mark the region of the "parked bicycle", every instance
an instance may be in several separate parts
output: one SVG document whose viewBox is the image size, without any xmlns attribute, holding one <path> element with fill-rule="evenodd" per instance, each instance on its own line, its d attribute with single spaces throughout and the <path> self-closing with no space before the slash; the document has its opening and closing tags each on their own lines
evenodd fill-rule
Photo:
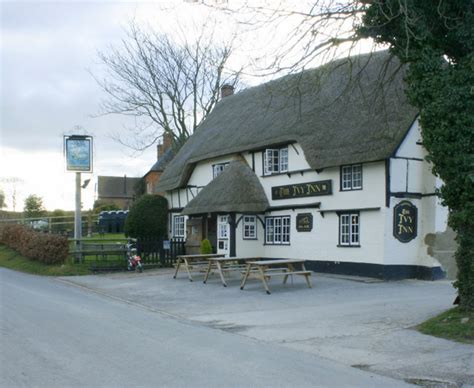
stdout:
<svg viewBox="0 0 474 388">
<path fill-rule="evenodd" d="M 128 240 L 130 241 L 126 244 L 127 250 L 127 267 L 128 271 L 134 271 L 138 270 L 139 272 L 143 272 L 143 265 L 141 261 L 141 257 L 137 254 L 137 250 L 135 242 L 131 242 L 134 240 Z"/>
</svg>

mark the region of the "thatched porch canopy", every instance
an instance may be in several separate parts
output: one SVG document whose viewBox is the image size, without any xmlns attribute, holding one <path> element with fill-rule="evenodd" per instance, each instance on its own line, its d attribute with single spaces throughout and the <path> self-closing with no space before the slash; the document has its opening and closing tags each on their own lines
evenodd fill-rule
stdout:
<svg viewBox="0 0 474 388">
<path fill-rule="evenodd" d="M 206 186 L 199 193 L 184 209 L 181 214 L 187 215 L 191 215 L 213 213 L 228 213 L 232 212 L 243 213 L 263 213 L 269 206 L 269 204 L 263 188 L 255 174 L 245 162 L 240 160 L 231 162 L 222 173 Z"/>
</svg>

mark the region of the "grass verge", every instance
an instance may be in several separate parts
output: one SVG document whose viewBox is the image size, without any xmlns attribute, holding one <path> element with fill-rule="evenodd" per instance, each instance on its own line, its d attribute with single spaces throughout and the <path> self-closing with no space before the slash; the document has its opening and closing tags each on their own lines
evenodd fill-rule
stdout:
<svg viewBox="0 0 474 388">
<path fill-rule="evenodd" d="M 461 311 L 458 307 L 455 307 L 433 318 L 432 318 L 417 326 L 417 329 L 422 333 L 434 336 L 452 340 L 465 343 L 474 344 L 474 312 Z"/>
<path fill-rule="evenodd" d="M 19 271 L 38 275 L 57 276 L 87 275 L 92 273 L 89 268 L 89 264 L 74 264 L 70 262 L 60 265 L 50 265 L 31 260 L 24 257 L 15 251 L 3 245 L 0 245 L 0 267 L 3 267 Z"/>
</svg>

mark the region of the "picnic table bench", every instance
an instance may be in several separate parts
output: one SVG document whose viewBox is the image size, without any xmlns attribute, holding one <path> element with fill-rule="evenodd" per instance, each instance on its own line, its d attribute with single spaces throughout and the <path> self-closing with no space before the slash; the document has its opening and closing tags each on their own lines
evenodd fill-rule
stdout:
<svg viewBox="0 0 474 388">
<path fill-rule="evenodd" d="M 310 289 L 312 287 L 310 278 L 312 272 L 305 269 L 304 260 L 302 259 L 280 259 L 278 260 L 269 260 L 249 261 L 247 262 L 245 271 L 242 277 L 240 289 L 243 290 L 250 274 L 253 274 L 262 281 L 267 294 L 271 294 L 267 281 L 272 276 L 284 276 L 283 284 L 285 285 L 289 276 L 297 275 L 304 276 L 308 286 Z M 296 269 L 294 265 L 300 265 L 301 269 Z"/>
<path fill-rule="evenodd" d="M 179 269 L 183 263 L 188 275 L 189 281 L 193 281 L 192 274 L 191 276 L 191 271 L 198 270 L 204 270 L 209 264 L 208 259 L 212 258 L 221 257 L 225 257 L 225 254 L 195 254 L 191 255 L 177 255 L 176 269 L 173 278 L 176 279 Z"/>
<path fill-rule="evenodd" d="M 243 272 L 246 268 L 246 263 L 249 261 L 253 261 L 260 260 L 257 258 L 247 258 L 225 257 L 207 257 L 208 263 L 203 283 L 206 283 L 210 274 L 211 274 L 213 269 L 216 269 L 220 277 L 222 283 L 224 287 L 228 287 L 224 276 L 224 272 L 237 271 Z"/>
</svg>

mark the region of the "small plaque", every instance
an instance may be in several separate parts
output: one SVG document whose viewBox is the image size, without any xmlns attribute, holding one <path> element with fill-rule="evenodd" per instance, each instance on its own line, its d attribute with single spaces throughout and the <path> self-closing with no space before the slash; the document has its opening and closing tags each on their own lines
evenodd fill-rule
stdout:
<svg viewBox="0 0 474 388">
<path fill-rule="evenodd" d="M 313 217 L 311 213 L 301 213 L 303 214 L 298 214 L 296 217 L 296 228 L 298 232 L 308 232 L 312 231 L 313 227 Z"/>
<path fill-rule="evenodd" d="M 166 250 L 170 250 L 171 248 L 170 240 L 163 240 L 163 249 Z"/>
</svg>

